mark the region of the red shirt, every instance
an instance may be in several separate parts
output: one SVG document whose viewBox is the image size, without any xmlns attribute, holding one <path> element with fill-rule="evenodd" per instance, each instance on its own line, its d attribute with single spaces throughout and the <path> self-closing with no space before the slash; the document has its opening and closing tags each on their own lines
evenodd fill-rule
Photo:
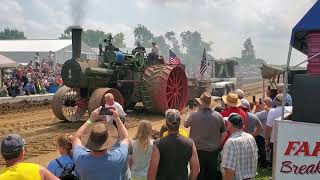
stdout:
<svg viewBox="0 0 320 180">
<path fill-rule="evenodd" d="M 232 107 L 230 107 L 222 112 L 221 113 L 222 116 L 225 117 L 229 117 L 230 114 L 235 113 L 239 114 L 243 119 L 244 121 L 244 129 L 246 129 L 246 113 L 240 108 Z"/>
<path fill-rule="evenodd" d="M 244 122 L 243 121 L 244 125 L 243 129 L 246 133 L 246 112 L 241 109 L 242 108 L 236 107 L 229 107 L 229 108 L 220 113 L 222 114 L 221 115 L 224 117 L 229 117 L 230 114 L 235 113 L 239 114 L 242 118 L 243 118 Z M 230 135 L 230 134 L 229 130 L 228 132 L 227 130 L 227 135 L 225 141 L 224 139 L 223 146 L 229 137 Z"/>
</svg>

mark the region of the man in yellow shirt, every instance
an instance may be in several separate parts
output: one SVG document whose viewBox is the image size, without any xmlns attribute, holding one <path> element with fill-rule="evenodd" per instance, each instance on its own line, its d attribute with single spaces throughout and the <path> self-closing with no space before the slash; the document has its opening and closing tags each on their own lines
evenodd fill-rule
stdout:
<svg viewBox="0 0 320 180">
<path fill-rule="evenodd" d="M 168 136 L 168 129 L 166 125 L 166 124 L 162 126 L 160 130 L 160 138 L 162 138 Z M 179 134 L 184 137 L 188 137 L 188 133 L 184 130 L 185 129 L 179 128 Z"/>
<path fill-rule="evenodd" d="M 0 179 L 7 180 L 59 180 L 52 173 L 45 168 L 37 164 L 31 163 L 23 163 L 24 158 L 25 154 L 25 142 L 22 137 L 16 134 L 11 134 L 6 136 L 1 143 L 1 154 L 4 159 L 6 163 L 6 167 L 0 170 Z"/>
</svg>

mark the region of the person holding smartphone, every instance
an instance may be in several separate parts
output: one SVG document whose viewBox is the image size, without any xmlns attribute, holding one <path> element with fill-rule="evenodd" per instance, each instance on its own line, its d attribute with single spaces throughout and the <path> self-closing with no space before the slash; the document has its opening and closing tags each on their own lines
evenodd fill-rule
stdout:
<svg viewBox="0 0 320 180">
<path fill-rule="evenodd" d="M 123 175 L 123 171 L 127 165 L 128 148 L 129 144 L 129 138 L 127 130 L 121 120 L 117 111 L 112 109 L 113 118 L 118 128 L 111 124 L 101 119 L 100 112 L 101 108 L 97 108 L 90 114 L 90 118 L 78 129 L 73 138 L 72 146 L 73 148 L 73 159 L 75 163 L 75 169 L 79 174 L 81 180 L 117 180 L 121 179 Z M 120 138 L 120 142 L 118 142 Z"/>
<path fill-rule="evenodd" d="M 114 101 L 114 96 L 110 93 L 106 93 L 104 97 L 105 97 L 105 101 L 106 103 L 104 107 L 109 110 L 106 111 L 110 112 L 109 109 L 113 109 L 117 111 L 119 113 L 120 119 L 124 118 L 127 114 L 124 112 L 123 108 L 119 103 Z M 108 122 L 113 123 L 113 119 L 112 114 L 110 114 L 108 113 L 104 115 L 103 119 L 106 119 Z M 101 115 L 103 115 L 102 113 Z"/>
</svg>

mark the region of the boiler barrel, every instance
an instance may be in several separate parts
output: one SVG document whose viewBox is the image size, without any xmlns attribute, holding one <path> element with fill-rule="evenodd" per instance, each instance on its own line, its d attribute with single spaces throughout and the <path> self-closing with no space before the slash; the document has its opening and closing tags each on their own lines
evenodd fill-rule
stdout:
<svg viewBox="0 0 320 180">
<path fill-rule="evenodd" d="M 78 88 L 88 88 L 90 84 L 92 85 L 93 83 L 89 81 L 95 81 L 95 85 L 101 84 L 100 85 L 106 85 L 106 84 L 113 73 L 113 70 L 110 70 L 103 67 L 100 67 L 98 62 L 97 61 L 87 60 L 69 60 L 64 63 L 64 64 L 61 71 L 61 76 L 65 85 L 69 87 Z M 92 87 L 90 88 L 94 88 L 96 87 Z M 102 82 L 97 82 L 100 81 Z"/>
</svg>

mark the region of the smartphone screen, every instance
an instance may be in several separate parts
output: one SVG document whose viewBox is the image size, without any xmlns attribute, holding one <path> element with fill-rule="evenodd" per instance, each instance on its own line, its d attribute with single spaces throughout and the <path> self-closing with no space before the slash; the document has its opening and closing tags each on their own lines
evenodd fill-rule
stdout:
<svg viewBox="0 0 320 180">
<path fill-rule="evenodd" d="M 259 98 L 259 104 L 262 104 L 262 98 Z"/>
<path fill-rule="evenodd" d="M 108 111 L 109 110 L 105 107 L 101 107 L 100 111 L 100 115 L 107 115 Z"/>
<path fill-rule="evenodd" d="M 252 100 L 253 98 L 253 102 L 256 102 L 256 96 L 253 96 Z"/>
<path fill-rule="evenodd" d="M 225 104 L 222 98 L 222 96 L 220 100 L 221 102 L 221 107 L 224 108 L 225 108 Z"/>
</svg>

